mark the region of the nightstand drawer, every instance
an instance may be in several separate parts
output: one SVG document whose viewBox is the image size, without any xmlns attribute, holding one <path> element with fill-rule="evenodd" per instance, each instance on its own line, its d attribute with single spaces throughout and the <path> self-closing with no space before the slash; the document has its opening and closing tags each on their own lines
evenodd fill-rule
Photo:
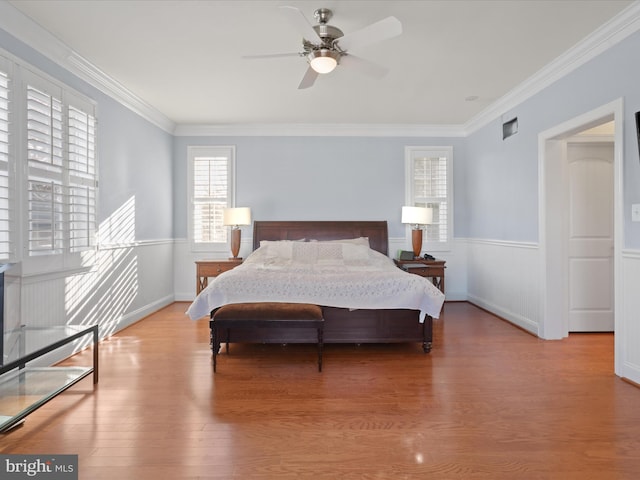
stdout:
<svg viewBox="0 0 640 480">
<path fill-rule="evenodd" d="M 426 277 L 444 277 L 444 266 L 435 265 L 433 266 L 411 267 L 406 270 L 411 273 Z"/>
<path fill-rule="evenodd" d="M 242 260 L 236 260 L 230 259 L 228 260 L 210 260 L 196 261 L 196 294 L 199 294 L 202 290 L 208 286 L 208 277 L 215 277 L 227 271 L 231 270 L 242 263 Z"/>
<path fill-rule="evenodd" d="M 422 267 L 412 267 L 406 268 L 406 271 L 410 273 L 425 277 L 436 276 L 440 276 L 434 271 L 437 269 L 433 269 L 429 267 L 424 266 Z"/>
<path fill-rule="evenodd" d="M 198 268 L 197 266 L 199 276 L 214 277 L 226 271 L 228 271 L 236 267 L 239 264 L 236 262 L 221 261 L 219 262 L 214 262 L 198 263 Z"/>
</svg>

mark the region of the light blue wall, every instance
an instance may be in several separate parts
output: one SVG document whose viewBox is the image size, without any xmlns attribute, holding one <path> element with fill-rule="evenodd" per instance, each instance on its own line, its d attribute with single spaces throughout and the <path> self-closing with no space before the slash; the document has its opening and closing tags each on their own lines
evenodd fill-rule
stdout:
<svg viewBox="0 0 640 480">
<path fill-rule="evenodd" d="M 133 197 L 135 201 L 135 241 L 173 239 L 173 160 L 172 156 L 173 140 L 172 136 L 151 124 L 124 107 L 102 103 L 99 114 L 100 202 L 99 206 L 100 220 L 104 220 Z"/>
<path fill-rule="evenodd" d="M 114 100 L 75 76 L 0 29 L 0 48 L 25 61 L 97 102 L 99 178 L 98 219 L 100 223 L 107 220 L 133 197 L 135 201 L 135 241 L 173 238 L 173 205 L 172 152 L 173 136 L 157 127 Z"/>
<path fill-rule="evenodd" d="M 630 222 L 631 203 L 640 203 L 640 163 L 635 128 L 634 112 L 640 110 L 640 33 L 636 33 L 548 87 L 510 111 L 510 115 L 518 116 L 519 132 L 503 142 L 501 120 L 496 120 L 468 137 L 465 169 L 468 176 L 468 234 L 474 238 L 538 242 L 538 137 L 539 133 L 622 97 L 624 104 L 624 211 L 625 248 L 640 248 L 640 224 Z"/>
<path fill-rule="evenodd" d="M 236 145 L 236 205 L 251 207 L 253 218 L 257 220 L 388 220 L 390 237 L 403 237 L 405 232 L 400 220 L 401 208 L 405 201 L 404 147 L 413 145 L 454 146 L 454 165 L 463 164 L 464 150 L 461 138 L 321 137 L 176 137 L 175 142 L 175 212 L 187 212 L 187 145 Z M 464 204 L 464 188 L 454 191 L 456 209 L 454 229 L 457 235 L 464 231 L 464 215 L 456 216 Z M 177 238 L 187 237 L 187 215 L 176 215 L 174 229 Z M 456 170 L 453 177 L 460 173 Z"/>
<path fill-rule="evenodd" d="M 468 199 L 467 209 L 468 229 L 468 236 L 472 238 L 519 241 L 537 241 L 537 139 L 532 144 L 527 135 L 528 126 L 522 125 L 526 120 L 522 120 L 519 115 L 519 133 L 503 142 L 502 137 L 502 122 L 495 120 L 467 139 L 467 155 L 464 167 L 467 180 L 466 190 Z"/>
</svg>

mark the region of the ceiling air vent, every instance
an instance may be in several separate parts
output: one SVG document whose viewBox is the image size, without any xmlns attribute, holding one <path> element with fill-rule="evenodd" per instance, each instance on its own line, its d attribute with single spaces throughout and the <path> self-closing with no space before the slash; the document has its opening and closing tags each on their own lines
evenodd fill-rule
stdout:
<svg viewBox="0 0 640 480">
<path fill-rule="evenodd" d="M 514 118 L 504 123 L 503 124 L 503 140 L 505 140 L 518 132 L 518 121 L 517 117 Z"/>
</svg>

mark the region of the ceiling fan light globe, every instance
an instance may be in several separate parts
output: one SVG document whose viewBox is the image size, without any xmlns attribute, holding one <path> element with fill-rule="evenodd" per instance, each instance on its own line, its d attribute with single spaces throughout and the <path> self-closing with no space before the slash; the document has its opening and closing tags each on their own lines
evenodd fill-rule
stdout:
<svg viewBox="0 0 640 480">
<path fill-rule="evenodd" d="M 329 73 L 335 69 L 338 62 L 339 54 L 329 50 L 323 49 L 310 52 L 308 56 L 310 67 L 320 74 L 324 74 Z"/>
<path fill-rule="evenodd" d="M 338 63 L 333 58 L 329 57 L 317 57 L 312 59 L 310 63 L 311 67 L 318 73 L 323 74 L 329 73 L 334 70 Z"/>
</svg>

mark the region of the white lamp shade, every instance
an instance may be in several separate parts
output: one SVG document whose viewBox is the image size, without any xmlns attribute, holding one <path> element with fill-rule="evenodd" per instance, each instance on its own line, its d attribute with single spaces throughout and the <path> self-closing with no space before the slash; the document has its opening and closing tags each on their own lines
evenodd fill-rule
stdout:
<svg viewBox="0 0 640 480">
<path fill-rule="evenodd" d="M 311 51 L 308 56 L 311 68 L 320 74 L 324 74 L 329 73 L 336 68 L 338 61 L 338 54 L 332 51 L 325 49 Z"/>
<path fill-rule="evenodd" d="M 402 218 L 401 222 L 406 224 L 421 225 L 432 224 L 432 208 L 409 206 L 402 206 Z"/>
<path fill-rule="evenodd" d="M 251 223 L 251 213 L 249 207 L 238 207 L 236 208 L 225 208 L 223 211 L 223 225 L 227 226 L 250 225 Z"/>
</svg>

